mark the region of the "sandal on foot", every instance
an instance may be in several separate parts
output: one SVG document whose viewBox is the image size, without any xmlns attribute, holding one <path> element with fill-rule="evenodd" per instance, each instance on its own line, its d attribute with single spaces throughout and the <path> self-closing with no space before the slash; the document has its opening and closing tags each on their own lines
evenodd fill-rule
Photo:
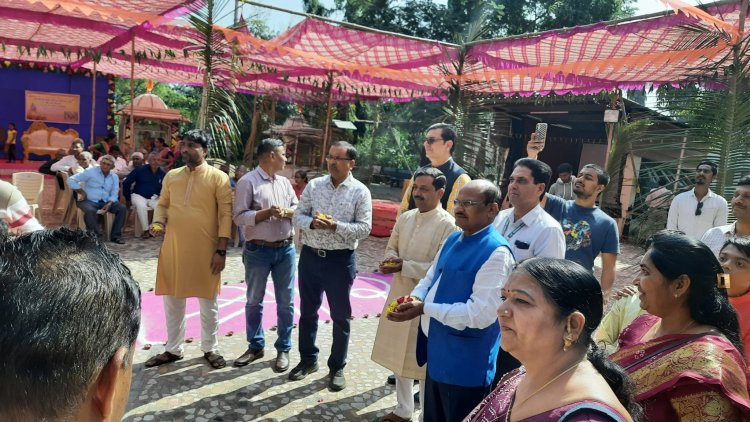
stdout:
<svg viewBox="0 0 750 422">
<path fill-rule="evenodd" d="M 173 362 L 183 359 L 183 356 L 177 355 L 166 351 L 158 355 L 153 356 L 144 363 L 145 367 L 153 367 Z"/>
<path fill-rule="evenodd" d="M 220 369 L 226 367 L 226 362 L 224 358 L 219 354 L 215 352 L 208 352 L 204 353 L 204 357 L 214 369 Z"/>
<path fill-rule="evenodd" d="M 411 419 L 403 418 L 399 416 L 392 412 L 376 420 L 376 422 L 407 422 L 411 421 Z"/>
</svg>

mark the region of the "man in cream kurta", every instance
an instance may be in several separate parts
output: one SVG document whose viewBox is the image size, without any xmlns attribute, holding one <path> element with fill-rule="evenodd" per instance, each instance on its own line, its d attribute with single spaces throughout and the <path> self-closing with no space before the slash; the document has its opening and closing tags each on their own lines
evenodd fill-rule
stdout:
<svg viewBox="0 0 750 422">
<path fill-rule="evenodd" d="M 169 172 L 164 179 L 160 198 L 149 231 L 154 236 L 162 235 L 166 226 L 166 236 L 160 252 L 157 269 L 156 294 L 164 296 L 168 338 L 164 353 L 154 356 L 146 362 L 147 368 L 182 359 L 185 330 L 185 302 L 188 297 L 199 297 L 201 325 L 201 349 L 204 353 L 204 358 L 215 368 L 222 368 L 227 364 L 218 351 L 218 305 L 217 298 L 220 288 L 220 274 L 225 265 L 227 243 L 231 235 L 232 215 L 232 195 L 228 175 L 207 164 L 205 159 L 211 140 L 208 134 L 200 130 L 193 130 L 186 134 L 181 146 L 182 153 L 186 166 Z"/>
<path fill-rule="evenodd" d="M 451 233 L 457 230 L 454 219 L 441 205 L 440 201 L 445 192 L 446 178 L 440 171 L 434 168 L 419 169 L 415 174 L 413 187 L 413 196 L 417 207 L 402 214 L 397 221 L 385 251 L 384 261 L 379 268 L 381 272 L 394 274 L 386 306 L 401 296 L 407 296 L 427 272 L 444 239 Z M 379 323 L 372 355 L 374 361 L 393 371 L 396 376 L 397 406 L 384 420 L 411 420 L 414 409 L 414 399 L 412 391 L 413 380 L 425 380 L 425 368 L 418 365 L 416 361 L 416 345 L 418 318 L 406 324 L 389 321 L 384 314 Z"/>
</svg>

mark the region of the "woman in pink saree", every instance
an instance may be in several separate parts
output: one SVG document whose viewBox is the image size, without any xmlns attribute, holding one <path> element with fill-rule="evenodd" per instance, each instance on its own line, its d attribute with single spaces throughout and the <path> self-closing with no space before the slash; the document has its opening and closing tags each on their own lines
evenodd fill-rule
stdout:
<svg viewBox="0 0 750 422">
<path fill-rule="evenodd" d="M 725 282 L 719 263 L 709 248 L 702 243 L 677 232 L 662 231 L 653 236 L 652 245 L 641 261 L 641 270 L 634 282 L 639 291 L 641 307 L 649 313 L 637 318 L 622 331 L 618 340 L 620 349 L 609 357 L 627 370 L 635 385 L 636 398 L 643 406 L 646 421 L 739 421 L 750 420 L 750 401 L 748 397 L 748 381 L 736 313 L 728 301 Z"/>
<path fill-rule="evenodd" d="M 603 298 L 600 285 L 591 272 L 571 261 L 547 258 L 533 258 L 522 262 L 513 272 L 503 290 L 503 302 L 497 311 L 501 330 L 501 347 L 521 362 L 523 366 L 505 375 L 497 387 L 464 421 L 511 421 L 540 422 L 553 421 L 580 422 L 627 422 L 639 420 L 640 409 L 631 396 L 631 387 L 625 372 L 607 360 L 592 340 L 592 334 L 601 320 L 603 311 Z"/>
</svg>

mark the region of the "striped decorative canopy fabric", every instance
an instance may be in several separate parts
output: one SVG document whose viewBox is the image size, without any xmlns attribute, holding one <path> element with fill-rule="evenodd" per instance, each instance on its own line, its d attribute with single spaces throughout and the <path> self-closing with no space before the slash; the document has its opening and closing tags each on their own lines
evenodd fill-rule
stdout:
<svg viewBox="0 0 750 422">
<path fill-rule="evenodd" d="M 223 41 L 227 58 L 233 50 L 240 66 L 215 68 L 214 75 L 239 91 L 269 95 L 304 103 L 326 101 L 329 86 L 333 101 L 377 100 L 409 101 L 414 98 L 442 99 L 452 85 L 478 95 L 503 95 L 588 94 L 616 88 L 628 89 L 667 83 L 680 84 L 701 76 L 696 69 L 724 58 L 745 34 L 739 34 L 740 0 L 716 2 L 696 9 L 677 0 L 662 0 L 674 8 L 673 12 L 475 43 L 462 46 L 340 26 L 309 18 L 271 40 L 262 40 L 245 32 L 214 26 Z M 110 0 L 5 0 L 0 8 L 0 58 L 5 63 L 92 69 L 121 77 L 130 77 L 133 57 L 135 78 L 190 85 L 203 84 L 204 70 L 199 57 L 199 37 L 186 21 L 178 18 L 203 5 L 199 0 L 143 0 L 126 2 Z"/>
</svg>

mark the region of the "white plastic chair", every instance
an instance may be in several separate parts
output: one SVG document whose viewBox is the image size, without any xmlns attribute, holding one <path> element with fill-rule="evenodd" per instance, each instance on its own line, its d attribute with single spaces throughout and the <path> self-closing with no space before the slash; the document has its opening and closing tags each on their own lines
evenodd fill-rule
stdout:
<svg viewBox="0 0 750 422">
<path fill-rule="evenodd" d="M 42 195 L 44 187 L 44 174 L 33 172 L 19 172 L 12 175 L 12 183 L 19 189 L 29 205 L 36 219 L 41 223 L 41 207 Z"/>
</svg>

